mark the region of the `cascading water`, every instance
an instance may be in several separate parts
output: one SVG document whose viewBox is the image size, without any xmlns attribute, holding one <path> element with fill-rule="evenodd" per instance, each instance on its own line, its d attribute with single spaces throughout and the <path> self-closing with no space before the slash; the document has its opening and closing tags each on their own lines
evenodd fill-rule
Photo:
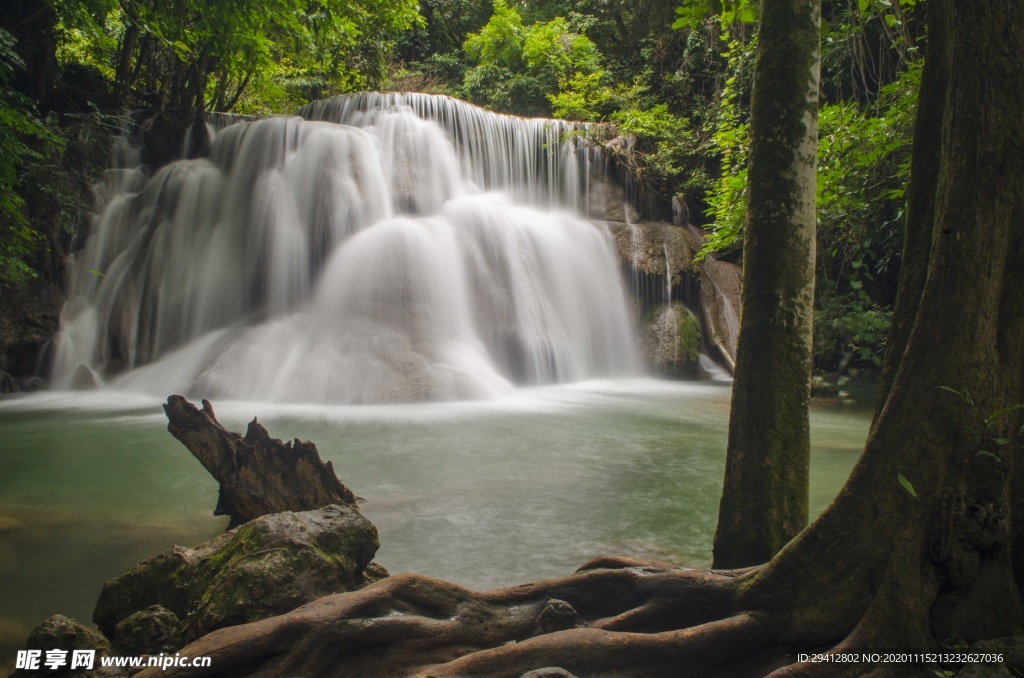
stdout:
<svg viewBox="0 0 1024 678">
<path fill-rule="evenodd" d="M 347 403 L 486 398 L 509 392 L 515 384 L 549 383 L 638 373 L 640 362 L 609 235 L 579 216 L 595 152 L 574 140 L 570 123 L 498 116 L 446 97 L 370 94 L 338 98 L 306 107 L 301 115 L 240 122 L 215 132 L 207 159 L 179 161 L 159 170 L 138 193 L 116 196 L 101 214 L 74 266 L 71 300 L 65 309 L 55 368 L 55 385 L 67 387 L 84 365 L 113 386 L 160 394 L 191 392 L 205 397 Z"/>
</svg>

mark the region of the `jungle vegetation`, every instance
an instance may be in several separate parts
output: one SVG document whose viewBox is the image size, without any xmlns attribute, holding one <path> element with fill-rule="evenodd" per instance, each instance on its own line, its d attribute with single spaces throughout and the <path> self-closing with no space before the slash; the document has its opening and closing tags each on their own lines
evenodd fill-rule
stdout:
<svg viewBox="0 0 1024 678">
<path fill-rule="evenodd" d="M 751 89 L 757 38 L 756 7 L 745 0 L 724 3 L 710 0 L 502 0 L 480 3 L 458 0 L 382 1 L 284 0 L 204 4 L 196 0 L 10 0 L 0 14 L 0 285 L 26 284 L 42 271 L 47 239 L 24 201 L 40 182 L 23 180 L 33 174 L 62 176 L 68 144 L 118 126 L 110 117 L 126 110 L 148 110 L 150 125 L 166 119 L 179 128 L 210 111 L 256 114 L 289 112 L 311 100 L 366 88 L 446 93 L 503 113 L 608 122 L 638 139 L 631 165 L 643 203 L 667 211 L 674 195 L 686 202 L 693 222 L 710 232 L 705 254 L 740 259 L 745 206 Z M 852 374 L 879 369 L 899 272 L 913 120 L 926 45 L 923 5 L 916 0 L 830 0 L 823 2 L 818 169 L 814 360 L 816 369 Z M 56 181 L 47 189 L 60 199 L 62 228 L 71 232 L 82 195 Z"/>
</svg>

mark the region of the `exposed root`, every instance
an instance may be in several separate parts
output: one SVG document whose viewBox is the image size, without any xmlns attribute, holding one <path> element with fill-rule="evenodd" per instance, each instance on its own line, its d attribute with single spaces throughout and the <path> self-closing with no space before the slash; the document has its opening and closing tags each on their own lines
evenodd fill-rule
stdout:
<svg viewBox="0 0 1024 678">
<path fill-rule="evenodd" d="M 618 633 L 590 628 L 574 629 L 546 635 L 468 655 L 448 664 L 428 669 L 418 674 L 421 678 L 441 678 L 468 675 L 486 677 L 516 677 L 539 667 L 557 666 L 579 676 L 624 676 L 629 675 L 685 677 L 708 676 L 717 669 L 749 658 L 771 647 L 776 636 L 769 624 L 749 615 L 739 615 L 691 628 L 652 634 Z"/>
<path fill-rule="evenodd" d="M 750 615 L 736 615 L 733 604 L 739 578 L 723 573 L 666 568 L 664 563 L 618 559 L 592 562 L 582 571 L 565 578 L 480 593 L 420 575 L 395 575 L 358 591 L 328 596 L 281 616 L 213 632 L 182 650 L 182 655 L 212 657 L 210 670 L 170 669 L 160 675 L 326 675 L 406 676 L 418 674 L 457 675 L 464 671 L 483 671 L 483 675 L 510 675 L 507 670 L 487 667 L 505 665 L 515 657 L 515 666 L 528 666 L 519 673 L 544 666 L 535 662 L 564 655 L 566 648 L 579 648 L 581 673 L 592 676 L 603 665 L 623 667 L 641 657 L 675 676 L 679 660 L 706 667 L 737 656 L 736 647 L 748 648 L 751 656 L 770 644 L 776 632 Z M 615 567 L 595 569 L 597 564 Z"/>
</svg>

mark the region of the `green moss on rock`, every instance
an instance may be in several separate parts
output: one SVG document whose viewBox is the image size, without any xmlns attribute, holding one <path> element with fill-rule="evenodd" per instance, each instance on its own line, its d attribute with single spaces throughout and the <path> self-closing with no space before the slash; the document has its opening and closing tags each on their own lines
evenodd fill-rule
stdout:
<svg viewBox="0 0 1024 678">
<path fill-rule="evenodd" d="M 182 632 L 185 643 L 218 628 L 250 622 L 283 613 L 322 596 L 361 588 L 372 578 L 365 575 L 379 546 L 376 528 L 355 509 L 347 506 L 335 505 L 312 511 L 279 513 L 263 516 L 191 549 L 176 547 L 140 564 L 105 584 L 92 619 L 117 644 L 119 623 L 134 614 L 158 604 L 184 622 Z M 372 572 L 373 581 L 388 574 L 377 565 Z"/>
<path fill-rule="evenodd" d="M 701 328 L 699 322 L 682 303 L 675 302 L 670 305 L 663 305 L 650 310 L 645 315 L 642 329 L 644 354 L 648 363 L 661 375 L 676 378 L 692 378 L 696 376 L 701 339 Z"/>
</svg>

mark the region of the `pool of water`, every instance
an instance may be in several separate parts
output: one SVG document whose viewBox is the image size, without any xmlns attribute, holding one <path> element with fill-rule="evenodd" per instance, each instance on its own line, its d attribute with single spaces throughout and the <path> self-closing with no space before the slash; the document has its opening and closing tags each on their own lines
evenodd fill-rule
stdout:
<svg viewBox="0 0 1024 678">
<path fill-rule="evenodd" d="M 502 400 L 467 403 L 342 407 L 214 402 L 220 422 L 239 431 L 256 415 L 275 438 L 313 440 L 344 481 L 363 500 L 361 510 L 378 527 L 382 545 L 376 560 L 393 572 L 417 571 L 481 590 L 566 574 L 599 554 L 621 554 L 657 558 L 688 566 L 708 566 L 722 480 L 730 384 L 636 380 L 529 389 Z M 0 399 L 0 666 L 33 626 L 56 612 L 88 622 L 103 582 L 173 544 L 194 545 L 223 531 L 227 518 L 212 516 L 218 485 L 169 432 L 158 400 L 134 394 L 104 392 L 85 394 L 52 393 Z M 861 451 L 870 420 L 870 394 L 863 394 L 860 407 L 815 406 L 812 411 L 811 509 L 816 516 L 834 497 Z"/>
</svg>

